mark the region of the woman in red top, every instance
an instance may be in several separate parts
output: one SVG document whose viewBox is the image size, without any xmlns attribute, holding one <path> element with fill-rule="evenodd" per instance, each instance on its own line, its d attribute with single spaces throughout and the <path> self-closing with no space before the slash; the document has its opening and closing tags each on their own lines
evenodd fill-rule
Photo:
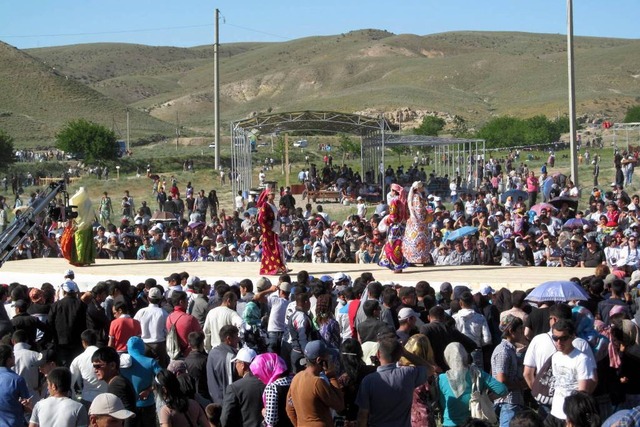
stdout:
<svg viewBox="0 0 640 427">
<path fill-rule="evenodd" d="M 616 204 L 613 202 L 608 202 L 606 206 L 606 212 L 607 222 L 606 226 L 609 227 L 617 227 L 618 225 L 619 211 Z"/>
<path fill-rule="evenodd" d="M 280 222 L 278 219 L 278 210 L 274 203 L 274 194 L 272 189 L 268 188 L 261 193 L 256 205 L 258 209 L 258 222 L 261 228 L 261 244 L 262 250 L 260 275 L 278 275 L 286 273 L 287 271 L 283 255 L 283 250 L 279 240 L 280 226 Z"/>
</svg>

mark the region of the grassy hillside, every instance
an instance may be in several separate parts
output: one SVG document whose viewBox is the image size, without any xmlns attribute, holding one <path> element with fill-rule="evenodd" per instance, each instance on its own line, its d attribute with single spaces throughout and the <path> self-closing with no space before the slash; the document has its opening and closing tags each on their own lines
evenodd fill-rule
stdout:
<svg viewBox="0 0 640 427">
<path fill-rule="evenodd" d="M 35 58 L 6 44 L 0 43 L 0 126 L 16 139 L 16 146 L 51 146 L 56 133 L 65 122 L 82 117 L 111 127 L 115 124 L 121 130 L 126 129 L 125 104 L 110 98 L 82 84 Z M 160 132 L 171 132 L 172 126 L 139 111 L 132 111 L 131 120 L 136 123 L 136 135 L 142 136 Z"/>
<path fill-rule="evenodd" d="M 307 38 L 278 43 L 246 43 L 223 45 L 221 51 L 221 114 L 224 122 L 245 117 L 255 112 L 327 109 L 351 112 L 369 110 L 387 112 L 403 108 L 437 111 L 460 115 L 473 125 L 481 124 L 493 115 L 511 114 L 517 116 L 566 114 L 567 110 L 566 40 L 564 36 L 522 33 L 478 32 L 456 32 L 422 36 L 406 34 L 397 35 L 379 30 L 362 30 L 333 36 Z M 210 133 L 213 125 L 213 63 L 211 45 L 192 48 L 157 47 L 120 44 L 90 44 L 36 49 L 27 51 L 73 79 L 86 84 L 104 95 L 173 124 L 179 114 L 180 122 L 195 132 Z M 577 104 L 578 115 L 597 114 L 620 121 L 627 107 L 640 102 L 640 40 L 593 38 L 577 38 L 575 47 Z"/>
</svg>

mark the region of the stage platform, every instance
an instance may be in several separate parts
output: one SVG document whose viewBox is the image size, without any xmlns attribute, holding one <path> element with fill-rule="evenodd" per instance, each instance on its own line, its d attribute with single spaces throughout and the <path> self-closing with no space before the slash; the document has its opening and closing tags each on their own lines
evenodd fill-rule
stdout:
<svg viewBox="0 0 640 427">
<path fill-rule="evenodd" d="M 155 278 L 159 284 L 165 284 L 164 279 L 172 273 L 185 271 L 211 283 L 222 278 L 229 283 L 247 278 L 256 281 L 259 277 L 259 263 L 236 263 L 204 262 L 182 263 L 162 261 L 112 260 L 97 260 L 96 264 L 88 267 L 73 267 L 65 259 L 44 258 L 6 262 L 0 269 L 0 283 L 6 284 L 16 282 L 32 287 L 39 287 L 42 283 L 49 282 L 55 286 L 62 283 L 65 270 L 70 268 L 74 270 L 77 282 L 82 291 L 91 289 L 97 282 L 112 279 L 120 280 L 127 279 L 134 285 L 150 277 Z M 583 277 L 593 274 L 594 268 L 509 267 L 491 266 L 460 266 L 412 267 L 399 274 L 394 274 L 389 270 L 375 265 L 365 264 L 332 264 L 290 263 L 293 281 L 297 272 L 305 269 L 311 276 L 333 275 L 341 271 L 354 279 L 364 272 L 371 272 L 376 280 L 384 284 L 392 282 L 407 286 L 414 285 L 419 281 L 426 280 L 434 287 L 446 281 L 456 285 L 465 285 L 475 290 L 489 283 L 495 290 L 506 287 L 512 290 L 532 288 L 544 282 L 554 280 L 567 280 L 573 277 Z"/>
</svg>

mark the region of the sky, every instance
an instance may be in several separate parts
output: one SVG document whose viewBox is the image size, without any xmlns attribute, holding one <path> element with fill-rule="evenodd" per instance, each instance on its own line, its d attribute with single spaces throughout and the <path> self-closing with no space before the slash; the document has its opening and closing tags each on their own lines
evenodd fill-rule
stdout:
<svg viewBox="0 0 640 427">
<path fill-rule="evenodd" d="M 55 0 L 2 0 L 0 4 L 0 41 L 22 49 L 27 48 L 102 42 L 121 42 L 160 46 L 188 47 L 214 43 L 214 11 L 218 7 L 221 17 L 219 31 L 220 43 L 243 42 L 279 42 L 317 35 L 334 35 L 367 28 L 385 30 L 398 34 L 425 35 L 453 31 L 515 31 L 560 34 L 566 34 L 566 0 L 560 0 L 326 0 L 321 1 L 243 0 L 221 0 L 217 2 L 200 0 Z M 574 35 L 639 39 L 640 0 L 635 0 L 575 0 L 574 5 Z"/>
</svg>

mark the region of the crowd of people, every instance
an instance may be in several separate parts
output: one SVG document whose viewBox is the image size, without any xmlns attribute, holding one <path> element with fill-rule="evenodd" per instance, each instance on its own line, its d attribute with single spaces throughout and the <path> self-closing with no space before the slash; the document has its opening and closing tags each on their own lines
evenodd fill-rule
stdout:
<svg viewBox="0 0 640 427">
<path fill-rule="evenodd" d="M 32 288 L 16 283 L 0 287 L 0 373 L 0 418 L 8 426 L 110 425 L 191 427 L 196 426 L 448 426 L 598 426 L 603 425 L 632 426 L 640 415 L 640 379 L 636 367 L 640 360 L 638 270 L 626 282 L 602 265 L 581 278 L 572 278 L 573 285 L 584 289 L 588 297 L 561 302 L 529 302 L 525 291 L 493 290 L 489 285 L 476 290 L 443 282 L 436 290 L 423 280 L 412 286 L 382 285 L 369 271 L 354 279 L 343 273 L 313 277 L 301 270 L 294 277 L 284 272 L 274 283 L 266 277 L 230 283 L 220 280 L 209 283 L 185 272 L 170 274 L 162 284 L 151 278 L 135 285 L 125 279 L 99 282 L 88 292 L 79 292 L 72 269 L 65 272 L 61 285 L 44 284 Z M 489 393 L 492 399 L 481 411 L 475 410 L 479 392 Z"/>
</svg>

